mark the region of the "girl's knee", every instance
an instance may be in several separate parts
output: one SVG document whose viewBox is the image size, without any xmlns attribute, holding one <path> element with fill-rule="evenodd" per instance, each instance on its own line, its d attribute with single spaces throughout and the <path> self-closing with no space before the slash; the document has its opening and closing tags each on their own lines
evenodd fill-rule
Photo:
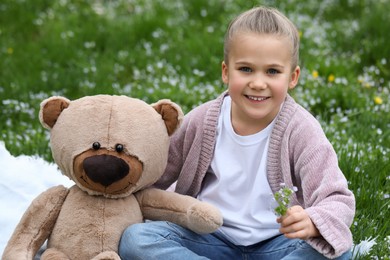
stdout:
<svg viewBox="0 0 390 260">
<path fill-rule="evenodd" d="M 122 259 L 136 259 L 136 257 L 142 252 L 138 252 L 140 249 L 139 245 L 137 244 L 140 240 L 136 239 L 139 235 L 138 234 L 140 231 L 140 227 L 137 227 L 138 224 L 134 224 L 126 228 L 121 237 L 119 244 L 119 254 Z"/>
<path fill-rule="evenodd" d="M 150 222 L 146 223 L 139 223 L 133 224 L 126 228 L 121 237 L 120 246 L 124 246 L 125 244 L 129 247 L 141 248 L 143 245 L 147 245 L 154 242 L 164 236 L 165 233 L 163 228 L 159 226 L 159 222 Z"/>
<path fill-rule="evenodd" d="M 127 240 L 136 240 L 135 238 L 140 236 L 142 232 L 143 227 L 143 223 L 136 223 L 131 225 L 126 228 L 122 235 L 122 239 L 124 238 Z"/>
<path fill-rule="evenodd" d="M 121 239 L 119 243 L 119 254 L 122 259 L 145 259 L 145 251 L 151 254 L 157 250 L 158 244 L 157 242 L 164 241 L 166 232 L 162 223 L 156 222 L 150 222 L 148 223 L 139 223 L 131 225 L 125 229 L 122 235 Z"/>
</svg>

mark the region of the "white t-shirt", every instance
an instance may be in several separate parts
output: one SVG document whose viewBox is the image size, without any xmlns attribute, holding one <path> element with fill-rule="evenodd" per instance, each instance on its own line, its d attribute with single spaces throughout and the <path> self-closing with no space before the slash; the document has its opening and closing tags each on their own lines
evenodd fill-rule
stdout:
<svg viewBox="0 0 390 260">
<path fill-rule="evenodd" d="M 198 195 L 198 199 L 211 203 L 221 210 L 223 217 L 224 224 L 219 230 L 222 234 L 234 244 L 246 246 L 251 245 L 275 236 L 279 234 L 279 225 L 276 221 L 276 216 L 272 210 L 276 205 L 266 175 L 266 167 L 269 139 L 274 123 L 274 121 L 263 130 L 255 134 L 247 136 L 239 136 L 234 131 L 231 122 L 231 99 L 228 95 L 224 101 L 222 106 L 217 128 L 217 134 L 216 145 L 210 168 L 205 178 L 202 190 Z"/>
</svg>

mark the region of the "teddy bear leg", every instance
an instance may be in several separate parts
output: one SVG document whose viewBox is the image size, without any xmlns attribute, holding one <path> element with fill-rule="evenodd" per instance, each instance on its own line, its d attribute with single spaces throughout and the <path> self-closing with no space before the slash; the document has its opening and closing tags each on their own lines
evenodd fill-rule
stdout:
<svg viewBox="0 0 390 260">
<path fill-rule="evenodd" d="M 41 260 L 69 260 L 69 257 L 67 256 L 63 253 L 54 248 L 50 248 L 45 250 L 41 257 Z"/>
<path fill-rule="evenodd" d="M 117 253 L 113 251 L 107 251 L 103 252 L 94 257 L 92 260 L 121 260 L 121 259 Z"/>
</svg>

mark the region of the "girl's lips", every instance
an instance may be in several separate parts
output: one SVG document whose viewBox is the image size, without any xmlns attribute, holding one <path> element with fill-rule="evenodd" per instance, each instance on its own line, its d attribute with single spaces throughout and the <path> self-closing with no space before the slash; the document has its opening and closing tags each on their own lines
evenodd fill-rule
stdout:
<svg viewBox="0 0 390 260">
<path fill-rule="evenodd" d="M 269 98 L 270 97 L 262 97 L 256 96 L 244 95 L 249 99 L 255 101 L 263 101 Z"/>
</svg>

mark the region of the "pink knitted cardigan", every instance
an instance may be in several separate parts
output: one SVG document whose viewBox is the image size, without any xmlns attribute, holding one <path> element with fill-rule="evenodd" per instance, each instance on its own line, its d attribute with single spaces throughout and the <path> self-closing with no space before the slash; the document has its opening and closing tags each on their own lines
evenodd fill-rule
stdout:
<svg viewBox="0 0 390 260">
<path fill-rule="evenodd" d="M 270 187 L 274 193 L 280 189 L 280 184 L 284 182 L 287 187 L 294 187 L 299 188 L 292 200 L 292 205 L 300 205 L 305 208 L 313 222 L 321 233 L 321 237 L 307 239 L 309 244 L 328 258 L 335 258 L 350 249 L 352 245 L 352 235 L 349 228 L 352 223 L 355 212 L 355 199 L 353 194 L 348 188 L 347 182 L 338 165 L 338 161 L 335 151 L 325 135 L 318 121 L 307 111 L 295 102 L 291 96 L 287 96 L 283 106 L 276 120 L 270 139 L 267 167 L 267 175 Z M 166 189 L 177 180 L 175 192 L 196 197 L 200 190 L 203 179 L 209 167 L 213 154 L 216 137 L 216 128 L 223 98 L 229 93 L 225 92 L 216 99 L 201 105 L 187 114 L 180 129 L 172 136 L 167 167 L 163 176 L 155 185 L 160 188 Z"/>
</svg>

